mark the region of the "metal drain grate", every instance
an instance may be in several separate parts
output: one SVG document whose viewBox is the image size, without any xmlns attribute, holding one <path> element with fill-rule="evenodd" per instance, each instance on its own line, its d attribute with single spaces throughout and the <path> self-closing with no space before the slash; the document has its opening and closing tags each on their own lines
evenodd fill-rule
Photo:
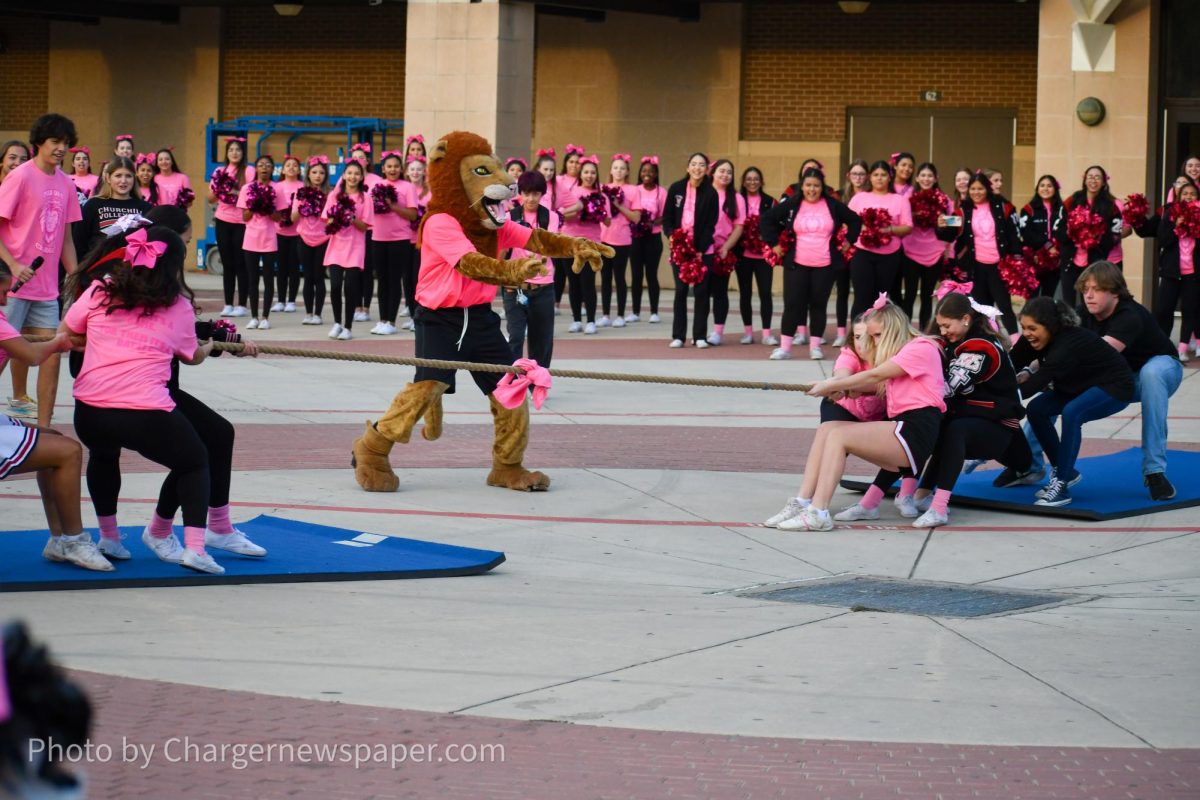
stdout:
<svg viewBox="0 0 1200 800">
<path fill-rule="evenodd" d="M 1093 596 L 979 587 L 963 584 L 854 575 L 832 577 L 798 582 L 781 587 L 777 584 L 736 591 L 736 595 L 774 601 L 850 608 L 855 611 L 870 611 L 951 617 L 974 618 L 1038 609 L 1093 600 Z"/>
</svg>

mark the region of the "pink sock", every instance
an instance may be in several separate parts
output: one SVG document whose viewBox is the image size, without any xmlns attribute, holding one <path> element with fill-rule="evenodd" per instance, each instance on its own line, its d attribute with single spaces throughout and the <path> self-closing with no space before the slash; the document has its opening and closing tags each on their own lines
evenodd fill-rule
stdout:
<svg viewBox="0 0 1200 800">
<path fill-rule="evenodd" d="M 914 477 L 906 477 L 902 479 L 899 494 L 900 497 L 913 497 L 918 486 L 918 480 Z"/>
<path fill-rule="evenodd" d="M 1178 352 L 1182 355 L 1188 354 L 1187 353 L 1189 345 L 1185 342 L 1181 342 L 1178 346 Z"/>
<path fill-rule="evenodd" d="M 948 503 L 951 496 L 951 492 L 943 489 L 937 489 L 934 493 L 930 508 L 938 512 L 943 515 L 947 514 Z"/>
<path fill-rule="evenodd" d="M 823 339 L 819 337 L 810 337 L 810 347 L 819 347 L 823 344 Z"/>
<path fill-rule="evenodd" d="M 877 486 L 872 484 L 866 492 L 863 498 L 859 501 L 859 505 L 863 508 L 869 510 L 878 508 L 884 495 L 884 491 Z"/>
<path fill-rule="evenodd" d="M 723 335 L 725 327 L 725 324 L 714 324 L 714 331 L 719 335 Z"/>
<path fill-rule="evenodd" d="M 210 507 L 208 516 L 209 524 L 209 528 L 213 533 L 220 534 L 232 534 L 234 530 L 230 517 L 230 506 L 227 504 L 220 507 Z"/>
<path fill-rule="evenodd" d="M 800 325 L 797 330 L 797 336 L 802 337 L 806 336 L 808 332 L 807 326 Z"/>
<path fill-rule="evenodd" d="M 845 326 L 838 326 L 837 329 L 837 336 L 840 337 L 845 338 L 847 334 L 847 330 Z"/>
<path fill-rule="evenodd" d="M 792 349 L 794 337 L 785 335 L 780 337 L 780 349 L 788 353 Z"/>
<path fill-rule="evenodd" d="M 200 527 L 185 526 L 184 531 L 184 540 L 186 549 L 190 550 L 199 554 L 205 554 L 205 529 Z"/>
<path fill-rule="evenodd" d="M 744 328 L 744 334 L 748 336 L 753 336 L 753 327 L 750 325 L 745 325 Z"/>
<path fill-rule="evenodd" d="M 116 515 L 98 516 L 99 525 L 101 538 L 116 541 L 120 541 L 120 536 L 118 528 Z"/>
<path fill-rule="evenodd" d="M 150 533 L 153 538 L 164 539 L 173 534 L 173 520 L 160 517 L 157 513 L 153 513 L 149 527 Z"/>
</svg>

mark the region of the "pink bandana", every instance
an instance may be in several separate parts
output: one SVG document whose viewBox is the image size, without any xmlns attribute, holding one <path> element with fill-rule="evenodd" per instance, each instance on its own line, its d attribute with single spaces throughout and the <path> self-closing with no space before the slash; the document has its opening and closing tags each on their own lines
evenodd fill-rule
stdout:
<svg viewBox="0 0 1200 800">
<path fill-rule="evenodd" d="M 547 369 L 538 365 L 534 360 L 523 358 L 514 362 L 513 366 L 524 370 L 524 374 L 507 373 L 500 381 L 493 393 L 498 402 L 510 409 L 518 408 L 524 401 L 530 385 L 533 385 L 532 401 L 535 408 L 540 410 L 552 385 L 552 377 Z"/>
</svg>

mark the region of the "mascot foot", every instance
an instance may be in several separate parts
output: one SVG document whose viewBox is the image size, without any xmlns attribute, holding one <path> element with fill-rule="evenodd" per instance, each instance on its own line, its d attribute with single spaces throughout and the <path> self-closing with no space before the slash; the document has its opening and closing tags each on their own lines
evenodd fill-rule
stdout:
<svg viewBox="0 0 1200 800">
<path fill-rule="evenodd" d="M 518 465 L 517 467 L 498 466 L 493 468 L 489 474 L 487 480 L 488 485 L 520 491 L 547 491 L 550 484 L 550 477 L 539 471 L 529 471 Z"/>
<path fill-rule="evenodd" d="M 529 427 L 528 399 L 515 409 L 508 409 L 496 400 L 494 396 L 489 396 L 494 423 L 495 433 L 493 448 L 493 468 L 487 478 L 487 485 L 522 491 L 544 491 L 549 488 L 550 478 L 543 473 L 525 469 L 521 463 L 528 443 Z"/>
<path fill-rule="evenodd" d="M 380 492 L 396 492 L 400 481 L 391 468 L 388 456 L 393 445 L 392 441 L 386 438 L 368 421 L 364 434 L 353 443 L 351 463 L 355 470 L 355 477 L 361 488 L 367 491 Z"/>
</svg>

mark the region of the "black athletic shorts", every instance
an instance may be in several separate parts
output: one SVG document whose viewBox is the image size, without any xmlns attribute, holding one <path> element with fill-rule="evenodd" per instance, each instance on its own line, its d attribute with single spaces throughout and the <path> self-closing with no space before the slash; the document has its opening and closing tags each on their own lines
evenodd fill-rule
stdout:
<svg viewBox="0 0 1200 800">
<path fill-rule="evenodd" d="M 416 357 L 423 358 L 495 364 L 508 366 L 513 363 L 511 351 L 501 331 L 500 319 L 488 303 L 464 308 L 430 309 L 417 305 L 414 315 L 416 342 Z M 455 370 L 418 367 L 413 381 L 435 380 L 448 384 L 447 393 L 455 393 Z M 485 395 L 490 395 L 505 374 L 500 372 L 471 372 L 472 379 Z"/>
</svg>

